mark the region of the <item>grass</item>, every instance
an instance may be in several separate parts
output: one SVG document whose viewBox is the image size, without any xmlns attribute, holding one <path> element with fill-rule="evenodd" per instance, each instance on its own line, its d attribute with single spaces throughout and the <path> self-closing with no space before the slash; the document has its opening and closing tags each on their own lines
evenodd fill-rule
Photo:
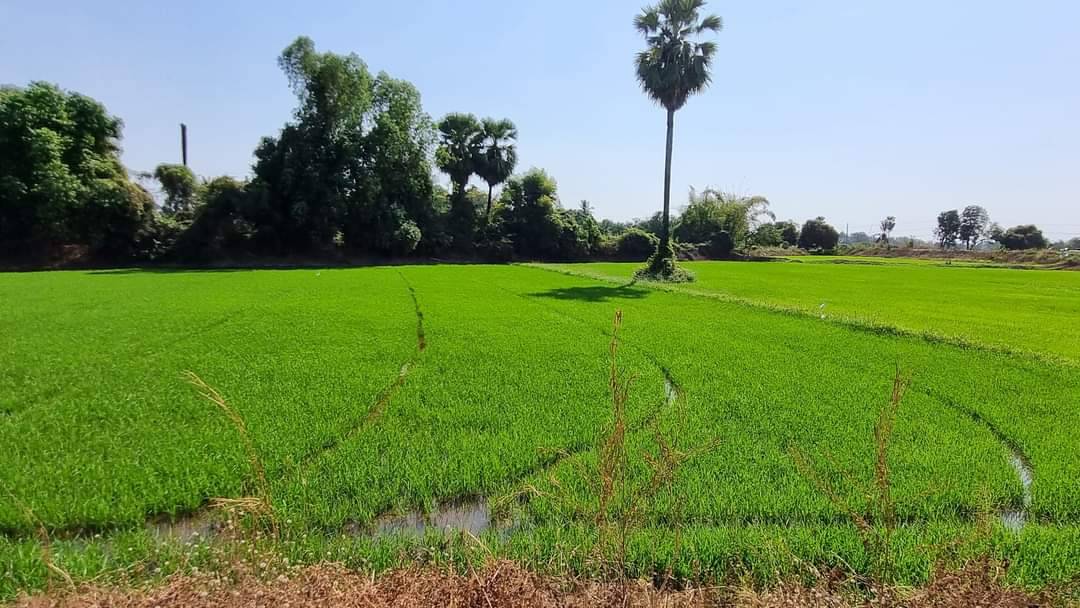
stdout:
<svg viewBox="0 0 1080 608">
<path fill-rule="evenodd" d="M 847 319 L 914 332 L 932 334 L 1013 351 L 1027 351 L 1080 363 L 1080 273 L 1045 270 L 1013 271 L 997 268 L 967 267 L 923 260 L 803 257 L 794 262 L 747 263 L 739 262 L 689 262 L 684 265 L 695 273 L 697 280 L 692 286 L 671 288 L 709 294 L 735 301 L 792 309 L 819 316 Z M 608 263 L 565 265 L 560 268 L 629 281 L 635 268 L 634 264 Z M 865 263 L 834 263 L 842 260 Z"/>
<path fill-rule="evenodd" d="M 621 473 L 627 486 L 647 486 L 669 446 L 710 446 L 679 463 L 670 488 L 643 501 L 604 504 L 613 520 L 632 507 L 637 528 L 627 536 L 621 569 L 628 574 L 672 574 L 713 580 L 743 573 L 766 580 L 813 565 L 869 570 L 873 561 L 845 512 L 798 468 L 792 448 L 812 458 L 817 472 L 857 514 L 870 514 L 880 507 L 861 490 L 879 478 L 874 436 L 898 363 L 911 380 L 901 408 L 896 411 L 887 461 L 896 526 L 888 551 L 900 582 L 925 581 L 936 558 L 949 556 L 957 538 L 1013 563 L 1012 581 L 1035 586 L 1066 580 L 1080 569 L 1080 411 L 1080 378 L 1072 365 L 989 348 L 964 348 L 915 336 L 858 331 L 843 323 L 679 291 L 716 289 L 724 273 L 773 273 L 784 264 L 696 265 L 694 286 L 652 289 L 515 266 L 434 266 L 315 271 L 40 273 L 0 275 L 0 386 L 2 390 L 0 481 L 19 502 L 0 492 L 0 596 L 44 585 L 47 570 L 22 504 L 51 532 L 51 560 L 78 580 L 153 563 L 159 574 L 200 563 L 198 550 L 162 546 L 142 525 L 151 516 L 192 512 L 215 498 L 270 497 L 280 534 L 277 547 L 292 559 L 310 563 L 330 557 L 361 568 L 389 568 L 408 560 L 479 560 L 475 542 L 463 537 L 374 538 L 364 533 L 380 516 L 480 496 L 518 523 L 508 535 L 484 534 L 484 551 L 550 569 L 589 572 L 595 551 L 600 437 L 612 415 L 611 318 L 622 310 L 618 367 L 632 382 L 625 397 L 623 450 L 636 455 Z M 986 298 L 937 303 L 933 318 L 969 318 L 974 310 L 1015 311 L 1015 325 L 1047 332 L 1035 311 L 984 304 L 1030 280 L 1052 308 L 1069 310 L 1069 284 L 1037 271 L 927 267 L 949 290 L 970 280 L 957 273 L 999 273 L 986 285 Z M 1022 450 L 1035 470 L 1028 525 L 1018 536 L 997 525 L 985 538 L 974 534 L 983 512 L 1023 505 L 1023 491 L 998 435 Z M 865 265 L 790 265 L 797 270 L 828 272 L 841 294 Z M 874 314 L 899 323 L 919 318 L 905 300 L 881 298 Z M 243 423 L 239 426 L 184 380 L 186 369 L 196 373 Z M 736 294 L 771 306 L 785 297 L 785 289 L 759 290 Z M 585 270 L 614 276 L 633 266 L 589 265 Z M 678 386 L 678 417 L 666 396 L 665 377 Z M 928 307 L 928 285 L 912 282 L 913 299 Z M 265 469 L 266 488 L 252 470 L 255 461 Z M 677 432 L 677 444 L 656 441 Z"/>
</svg>

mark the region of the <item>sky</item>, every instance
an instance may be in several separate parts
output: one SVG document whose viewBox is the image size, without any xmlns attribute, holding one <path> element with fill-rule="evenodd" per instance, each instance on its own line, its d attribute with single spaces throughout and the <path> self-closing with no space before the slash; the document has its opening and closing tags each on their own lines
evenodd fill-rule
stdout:
<svg viewBox="0 0 1080 608">
<path fill-rule="evenodd" d="M 896 234 L 930 237 L 938 212 L 979 203 L 1001 224 L 1037 223 L 1051 239 L 1080 235 L 1080 3 L 1073 0 L 1049 1 L 710 0 L 706 9 L 723 17 L 711 87 L 676 114 L 671 203 L 681 208 L 692 186 L 767 197 L 780 220 L 824 216 L 841 230 L 873 232 L 884 215 L 897 216 Z M 275 134 L 290 117 L 296 101 L 275 61 L 281 50 L 300 34 L 312 37 L 318 50 L 358 54 L 372 70 L 411 81 L 422 93 L 425 110 L 436 119 L 452 110 L 512 119 L 519 128 L 519 171 L 541 166 L 556 179 L 564 206 L 588 199 L 599 216 L 622 220 L 648 216 L 662 207 L 665 113 L 642 93 L 634 77 L 633 56 L 645 44 L 631 23 L 644 2 L 616 0 L 459 0 L 280 2 L 266 0 L 98 1 L 0 0 L 0 84 L 24 85 L 39 79 L 94 97 L 124 121 L 123 160 L 131 170 L 148 171 L 160 162 L 180 162 L 178 123 L 189 125 L 189 163 L 198 175 L 249 176 L 253 149 L 262 136 Z"/>
</svg>

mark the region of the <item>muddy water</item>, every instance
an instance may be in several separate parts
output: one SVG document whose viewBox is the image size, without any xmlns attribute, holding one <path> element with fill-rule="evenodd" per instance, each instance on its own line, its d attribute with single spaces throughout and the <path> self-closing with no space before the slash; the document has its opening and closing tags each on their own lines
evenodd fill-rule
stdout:
<svg viewBox="0 0 1080 608">
<path fill-rule="evenodd" d="M 209 509 L 201 509 L 190 514 L 174 518 L 166 517 L 159 517 L 147 522 L 146 529 L 154 538 L 164 541 L 171 541 L 186 544 L 194 544 L 210 540 L 222 532 L 225 528 L 225 523 L 220 512 Z"/>
<path fill-rule="evenodd" d="M 484 497 L 443 504 L 433 511 L 426 514 L 419 511 L 412 511 L 404 514 L 384 515 L 376 519 L 371 526 L 363 528 L 353 526 L 349 533 L 374 537 L 399 536 L 421 537 L 430 532 L 446 533 L 465 532 L 478 536 L 489 531 L 497 531 L 502 534 L 509 533 L 513 526 L 512 522 L 494 518 Z"/>
</svg>

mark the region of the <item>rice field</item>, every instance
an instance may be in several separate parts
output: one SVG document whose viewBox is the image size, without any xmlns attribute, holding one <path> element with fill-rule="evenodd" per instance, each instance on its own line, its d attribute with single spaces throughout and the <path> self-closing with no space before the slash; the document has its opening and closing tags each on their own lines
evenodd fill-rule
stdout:
<svg viewBox="0 0 1080 608">
<path fill-rule="evenodd" d="M 46 584 L 40 528 L 49 533 L 51 559 L 77 579 L 153 562 L 156 575 L 198 562 L 198 548 L 162 540 L 147 523 L 203 512 L 211 499 L 246 497 L 259 490 L 237 426 L 184 379 L 189 370 L 218 391 L 242 420 L 263 469 L 282 550 L 299 562 L 331 558 L 359 568 L 389 567 L 407 559 L 464 559 L 473 543 L 469 536 L 426 529 L 426 537 L 400 533 L 451 505 L 471 521 L 485 551 L 547 568 L 592 572 L 602 488 L 603 439 L 613 423 L 610 380 L 613 316 L 623 313 L 615 365 L 627 390 L 624 488 L 651 486 L 659 433 L 687 455 L 662 490 L 641 501 L 629 490 L 613 493 L 608 511 L 635 517 L 621 568 L 641 576 L 668 570 L 706 580 L 800 574 L 806 563 L 867 571 L 873 562 L 848 511 L 874 519 L 875 427 L 898 368 L 909 381 L 891 435 L 888 461 L 897 528 L 890 548 L 900 581 L 919 582 L 960 543 L 1011 561 L 1010 580 L 1032 587 L 1066 581 L 1080 572 L 1080 328 L 1080 273 L 931 266 L 712 262 L 691 265 L 699 282 L 674 289 L 626 282 L 634 265 L 516 266 L 410 266 L 348 269 L 232 271 L 115 271 L 0 274 L 0 477 L 0 597 Z M 1022 525 L 999 516 L 1022 514 Z"/>
</svg>

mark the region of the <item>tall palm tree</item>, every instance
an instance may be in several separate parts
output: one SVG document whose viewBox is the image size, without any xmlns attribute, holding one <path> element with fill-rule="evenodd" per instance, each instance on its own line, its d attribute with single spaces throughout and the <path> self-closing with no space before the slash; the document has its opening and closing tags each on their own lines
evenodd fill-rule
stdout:
<svg viewBox="0 0 1080 608">
<path fill-rule="evenodd" d="M 694 41 L 701 34 L 719 32 L 722 27 L 722 20 L 716 15 L 701 16 L 700 11 L 705 5 L 704 0 L 662 0 L 657 4 L 645 8 L 634 20 L 635 27 L 646 39 L 648 48 L 636 55 L 636 73 L 638 81 L 647 95 L 666 109 L 667 117 L 663 218 L 659 245 L 652 268 L 659 268 L 656 262 L 673 255 L 670 245 L 670 187 L 674 113 L 685 105 L 690 96 L 705 89 L 711 81 L 709 70 L 717 46 L 711 41 Z"/>
<path fill-rule="evenodd" d="M 518 132 L 513 122 L 508 119 L 496 120 L 489 117 L 482 120 L 482 131 L 480 137 L 484 147 L 481 151 L 478 159 L 476 172 L 489 186 L 485 220 L 490 220 L 494 186 L 502 183 L 511 176 L 515 168 L 517 160 L 516 147 L 513 142 L 517 139 Z"/>
<path fill-rule="evenodd" d="M 436 124 L 441 139 L 435 157 L 438 168 L 450 177 L 455 195 L 463 194 L 469 178 L 476 170 L 481 125 L 474 115 L 461 113 L 450 113 Z"/>
<path fill-rule="evenodd" d="M 449 176 L 452 183 L 452 192 L 450 202 L 450 230 L 456 248 L 462 252 L 471 248 L 475 230 L 475 211 L 472 204 L 466 196 L 466 189 L 470 176 L 476 172 L 480 146 L 481 125 L 473 114 L 449 113 L 436 125 L 440 136 L 440 143 L 435 152 L 435 159 L 437 167 Z"/>
</svg>

